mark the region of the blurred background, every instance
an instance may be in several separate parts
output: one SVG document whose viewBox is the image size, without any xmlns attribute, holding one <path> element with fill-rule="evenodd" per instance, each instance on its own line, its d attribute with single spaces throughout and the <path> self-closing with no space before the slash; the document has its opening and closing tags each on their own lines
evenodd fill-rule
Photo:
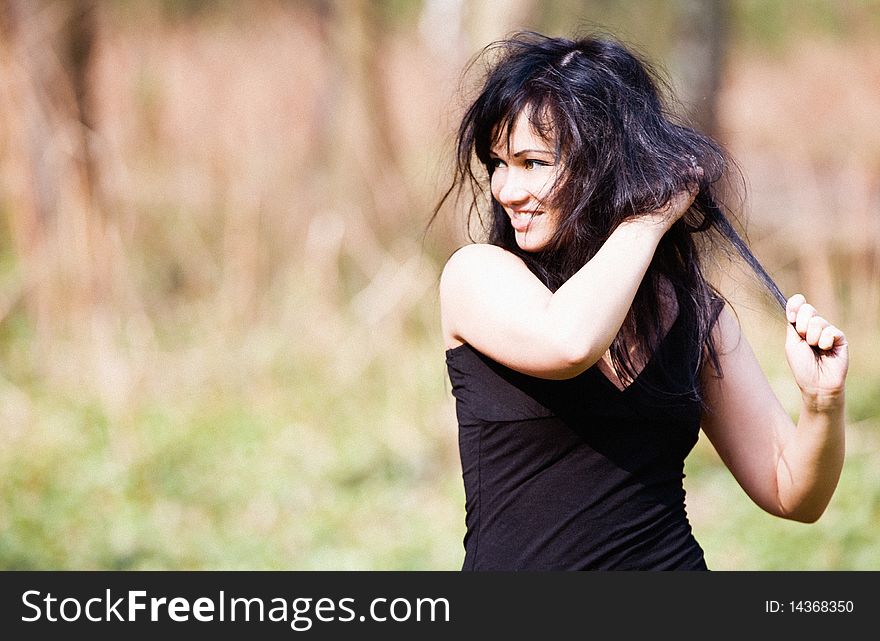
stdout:
<svg viewBox="0 0 880 641">
<path fill-rule="evenodd" d="M 177 1 L 1 0 L 0 16 L 0 568 L 13 569 L 459 569 L 463 558 L 464 508 L 455 419 L 439 328 L 436 282 L 444 260 L 466 239 L 463 212 L 449 206 L 426 234 L 431 211 L 448 184 L 453 132 L 473 85 L 462 69 L 479 48 L 515 29 L 529 28 L 560 36 L 603 28 L 635 46 L 663 70 L 679 98 L 680 110 L 731 149 L 748 181 L 741 214 L 754 250 L 787 294 L 801 291 L 847 332 L 852 349 L 848 399 L 848 457 L 837 493 L 822 520 L 809 526 L 774 519 L 749 502 L 703 437 L 687 462 L 688 512 L 712 569 L 880 570 L 880 1 L 750 0 L 425 0 Z M 784 321 L 746 273 L 735 267 L 720 269 L 722 290 L 736 303 L 745 330 L 787 410 L 798 412 L 798 393 L 788 378 L 783 351 Z"/>
</svg>

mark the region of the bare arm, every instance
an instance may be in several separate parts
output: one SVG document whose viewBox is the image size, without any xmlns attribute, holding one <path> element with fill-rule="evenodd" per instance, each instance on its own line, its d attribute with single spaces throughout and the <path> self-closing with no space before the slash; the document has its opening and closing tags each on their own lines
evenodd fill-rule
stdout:
<svg viewBox="0 0 880 641">
<path fill-rule="evenodd" d="M 610 236 L 593 258 L 555 292 L 551 292 L 533 275 L 519 258 L 500 248 L 489 245 L 470 245 L 462 248 L 450 258 L 442 274 L 440 289 L 442 321 L 446 338 L 466 343 L 508 367 L 527 374 L 550 379 L 570 378 L 586 370 L 601 358 L 620 329 L 662 236 L 692 203 L 694 193 L 682 192 L 661 210 L 623 223 Z"/>
<path fill-rule="evenodd" d="M 789 299 L 788 312 L 797 325 L 787 329 L 786 351 L 789 363 L 802 395 L 801 409 L 797 426 L 793 423 L 773 392 L 737 322 L 726 309 L 720 315 L 715 331 L 724 378 L 717 378 L 709 371 L 704 372 L 704 393 L 708 408 L 703 419 L 702 427 L 728 468 L 752 500 L 769 513 L 785 518 L 812 523 L 823 513 L 836 488 L 844 458 L 844 384 L 847 367 L 847 345 L 843 333 L 816 314 L 799 294 Z M 817 355 L 811 346 L 823 348 Z"/>
</svg>

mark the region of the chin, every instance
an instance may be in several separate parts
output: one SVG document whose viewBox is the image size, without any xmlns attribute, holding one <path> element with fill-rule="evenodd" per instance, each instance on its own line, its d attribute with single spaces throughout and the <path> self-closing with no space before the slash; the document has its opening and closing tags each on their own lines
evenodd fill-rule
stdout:
<svg viewBox="0 0 880 641">
<path fill-rule="evenodd" d="M 528 239 L 516 238 L 516 243 L 521 250 L 531 253 L 539 252 L 546 248 L 548 243 L 547 239 L 534 239 L 536 238 Z"/>
</svg>

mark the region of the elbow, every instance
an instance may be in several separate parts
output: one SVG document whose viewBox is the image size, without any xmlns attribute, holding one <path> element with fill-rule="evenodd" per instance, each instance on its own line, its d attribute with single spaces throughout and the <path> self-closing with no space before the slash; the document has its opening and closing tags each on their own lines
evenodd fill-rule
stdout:
<svg viewBox="0 0 880 641">
<path fill-rule="evenodd" d="M 781 517 L 789 520 L 807 524 L 812 524 L 818 521 L 826 510 L 834 494 L 839 476 L 839 468 L 832 478 L 827 475 L 819 476 L 815 474 L 805 473 L 793 473 L 796 468 L 789 461 L 785 467 L 787 472 L 779 477 L 775 497 L 775 512 Z"/>
<path fill-rule="evenodd" d="M 767 510 L 775 515 L 788 520 L 808 524 L 812 524 L 818 521 L 825 511 L 829 501 L 824 502 L 804 503 L 794 506 L 785 507 L 781 504 L 774 510 Z"/>
<path fill-rule="evenodd" d="M 810 508 L 802 509 L 788 513 L 785 517 L 790 520 L 806 524 L 812 524 L 818 521 L 819 519 L 825 511 L 825 507 L 824 506 L 820 508 Z"/>
<path fill-rule="evenodd" d="M 579 375 L 594 365 L 601 356 L 593 346 L 585 341 L 563 340 L 553 349 L 557 354 L 558 370 L 557 375 L 553 378 L 564 379 L 572 378 Z"/>
</svg>

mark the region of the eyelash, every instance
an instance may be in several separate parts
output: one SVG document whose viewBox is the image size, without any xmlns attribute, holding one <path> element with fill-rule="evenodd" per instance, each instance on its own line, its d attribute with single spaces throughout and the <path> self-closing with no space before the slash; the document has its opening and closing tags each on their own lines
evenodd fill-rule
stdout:
<svg viewBox="0 0 880 641">
<path fill-rule="evenodd" d="M 525 159 L 522 164 L 528 169 L 533 169 L 537 167 L 547 167 L 551 166 L 551 163 L 535 159 Z M 493 158 L 491 161 L 491 166 L 494 170 L 507 163 L 499 158 Z"/>
</svg>

